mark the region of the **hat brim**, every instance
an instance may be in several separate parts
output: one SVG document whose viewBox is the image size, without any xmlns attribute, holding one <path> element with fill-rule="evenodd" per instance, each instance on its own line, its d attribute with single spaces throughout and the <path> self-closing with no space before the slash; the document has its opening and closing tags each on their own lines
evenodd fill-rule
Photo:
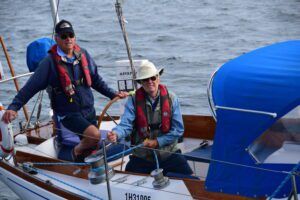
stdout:
<svg viewBox="0 0 300 200">
<path fill-rule="evenodd" d="M 145 79 L 155 76 L 159 74 L 161 76 L 163 74 L 164 70 L 164 68 L 160 68 L 162 69 L 157 70 L 157 72 L 152 74 L 149 74 L 145 76 L 139 77 L 138 77 L 134 80 L 138 82 L 140 81 L 144 79 Z"/>
<path fill-rule="evenodd" d="M 64 29 L 59 31 L 57 34 L 71 33 L 75 34 L 73 28 L 64 28 Z"/>
</svg>

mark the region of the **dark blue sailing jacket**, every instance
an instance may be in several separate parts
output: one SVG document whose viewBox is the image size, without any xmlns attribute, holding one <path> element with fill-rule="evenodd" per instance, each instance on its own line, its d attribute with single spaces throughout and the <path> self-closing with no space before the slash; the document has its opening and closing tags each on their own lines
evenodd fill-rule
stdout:
<svg viewBox="0 0 300 200">
<path fill-rule="evenodd" d="M 15 97 L 12 102 L 7 109 L 17 111 L 24 105 L 28 102 L 30 98 L 34 96 L 39 91 L 46 89 L 49 94 L 51 102 L 51 106 L 57 115 L 62 116 L 74 112 L 81 112 L 85 116 L 94 111 L 94 99 L 91 88 L 92 88 L 99 92 L 105 96 L 111 99 L 115 97 L 116 93 L 113 89 L 109 88 L 102 78 L 98 73 L 97 69 L 97 65 L 85 49 L 82 49 L 86 56 L 88 63 L 92 81 L 91 87 L 89 87 L 83 83 L 79 84 L 75 87 L 75 94 L 76 95 L 72 96 L 72 100 L 64 94 L 58 77 L 58 73 L 56 69 L 55 63 L 50 54 L 41 61 L 38 67 L 22 89 L 19 92 Z M 80 83 L 82 79 L 83 75 L 79 64 L 74 65 L 74 67 L 72 63 L 66 63 L 70 74 L 74 82 Z"/>
</svg>

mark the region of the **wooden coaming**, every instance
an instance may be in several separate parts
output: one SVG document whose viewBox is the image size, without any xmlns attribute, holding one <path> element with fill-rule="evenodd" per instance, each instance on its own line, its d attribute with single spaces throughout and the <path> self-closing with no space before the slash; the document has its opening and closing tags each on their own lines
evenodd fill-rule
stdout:
<svg viewBox="0 0 300 200">
<path fill-rule="evenodd" d="M 184 137 L 195 138 L 200 139 L 213 140 L 214 136 L 215 128 L 216 124 L 212 116 L 189 115 L 188 115 L 183 115 L 184 127 L 185 129 L 184 133 Z"/>
<path fill-rule="evenodd" d="M 34 167 L 43 169 L 63 174 L 76 177 L 79 178 L 87 179 L 88 176 L 87 176 L 89 168 L 88 166 L 81 166 L 63 165 L 34 165 Z M 16 162 L 19 163 L 30 162 L 35 163 L 39 162 L 56 163 L 60 163 L 67 162 L 67 161 L 41 156 L 25 152 L 19 151 L 17 151 L 15 157 Z"/>
<path fill-rule="evenodd" d="M 201 139 L 213 140 L 214 136 L 215 128 L 216 125 L 214 120 L 213 117 L 209 116 L 199 115 L 183 115 L 184 127 L 185 129 L 184 133 L 184 137 L 194 138 Z M 55 135 L 55 130 L 54 126 L 55 126 L 53 122 L 52 122 L 42 125 L 38 128 L 34 129 L 29 129 L 26 133 L 28 137 L 29 142 L 35 144 L 39 144 L 49 138 Z M 111 119 L 108 117 L 104 117 L 103 121 L 107 121 Z M 115 119 L 117 119 L 120 117 L 116 116 L 111 116 Z"/>
</svg>

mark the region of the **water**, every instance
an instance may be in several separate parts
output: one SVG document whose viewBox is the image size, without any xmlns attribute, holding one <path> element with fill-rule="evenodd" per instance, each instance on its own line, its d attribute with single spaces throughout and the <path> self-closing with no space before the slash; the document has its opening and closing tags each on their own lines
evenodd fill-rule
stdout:
<svg viewBox="0 0 300 200">
<path fill-rule="evenodd" d="M 128 22 L 126 26 L 132 49 L 132 54 L 135 59 L 148 59 L 152 61 L 158 66 L 165 66 L 165 72 L 162 77 L 162 82 L 178 95 L 180 99 L 183 113 L 192 114 L 209 114 L 208 105 L 206 95 L 206 89 L 210 74 L 227 61 L 256 48 L 277 42 L 300 38 L 300 15 L 299 10 L 300 0 L 267 0 L 261 1 L 217 0 L 127 0 L 124 5 L 123 12 Z M 100 73 L 111 86 L 115 88 L 114 76 L 115 72 L 112 63 L 117 60 L 127 58 L 125 47 L 115 13 L 113 0 L 67 1 L 60 1 L 59 13 L 60 19 L 66 19 L 72 22 L 77 36 L 77 43 L 87 49 L 98 64 L 104 66 L 99 69 Z M 20 0 L 1 0 L 0 7 L 0 34 L 4 39 L 17 75 L 28 72 L 25 57 L 27 44 L 38 38 L 52 35 L 53 25 L 49 3 L 45 1 L 31 0 L 24 1 Z M 0 86 L 0 102 L 7 106 L 16 93 L 11 83 L 7 83 Z M 96 106 L 99 111 L 107 101 L 97 94 Z M 0 51 L 0 60 L 4 66 L 6 74 L 9 78 L 8 68 L 2 51 Z M 43 117 L 46 118 L 49 102 L 45 99 Z M 0 199 L 7 199 L 9 190 L 5 189 L 0 195 Z M 28 106 L 30 111 L 34 101 L 30 101 Z M 22 86 L 27 78 L 19 80 Z M 16 199 L 16 196 L 9 199 Z M 18 117 L 22 119 L 22 114 Z"/>
</svg>

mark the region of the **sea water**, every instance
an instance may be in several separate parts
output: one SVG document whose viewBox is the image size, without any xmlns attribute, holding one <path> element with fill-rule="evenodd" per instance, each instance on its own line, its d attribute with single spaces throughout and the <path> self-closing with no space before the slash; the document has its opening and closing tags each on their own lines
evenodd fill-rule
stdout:
<svg viewBox="0 0 300 200">
<path fill-rule="evenodd" d="M 124 0 L 123 13 L 127 22 L 126 27 L 131 47 L 133 59 L 148 59 L 159 67 L 164 67 L 165 71 L 161 78 L 163 83 L 168 85 L 169 89 L 177 94 L 181 103 L 182 112 L 186 114 L 210 114 L 208 107 L 206 90 L 211 74 L 224 63 L 247 52 L 263 46 L 278 42 L 300 38 L 300 0 L 284 0 L 247 1 L 233 0 Z M 59 18 L 68 20 L 72 22 L 75 30 L 78 44 L 87 49 L 98 65 L 99 72 L 111 87 L 117 88 L 114 61 L 127 58 L 126 50 L 116 15 L 113 0 L 91 0 L 87 1 L 73 0 L 59 0 Z M 4 40 L 16 74 L 28 73 L 28 69 L 26 65 L 26 48 L 29 43 L 41 37 L 52 37 L 53 25 L 49 2 L 36 0 L 0 0 L 0 34 Z M 13 83 L 0 84 L 0 102 L 7 106 L 16 93 Z M 18 199 L 6 188 L 0 182 L 0 199 Z M 97 94 L 95 103 L 98 114 L 107 101 L 103 96 Z M 0 47 L 0 57 L 6 77 L 10 77 L 8 68 L 3 51 Z M 44 97 L 42 119 L 47 119 L 49 110 L 49 101 Z M 28 110 L 32 110 L 36 97 L 28 103 Z M 19 80 L 21 87 L 26 82 L 27 78 L 23 78 Z M 20 111 L 18 121 L 22 121 L 23 117 Z"/>
</svg>

